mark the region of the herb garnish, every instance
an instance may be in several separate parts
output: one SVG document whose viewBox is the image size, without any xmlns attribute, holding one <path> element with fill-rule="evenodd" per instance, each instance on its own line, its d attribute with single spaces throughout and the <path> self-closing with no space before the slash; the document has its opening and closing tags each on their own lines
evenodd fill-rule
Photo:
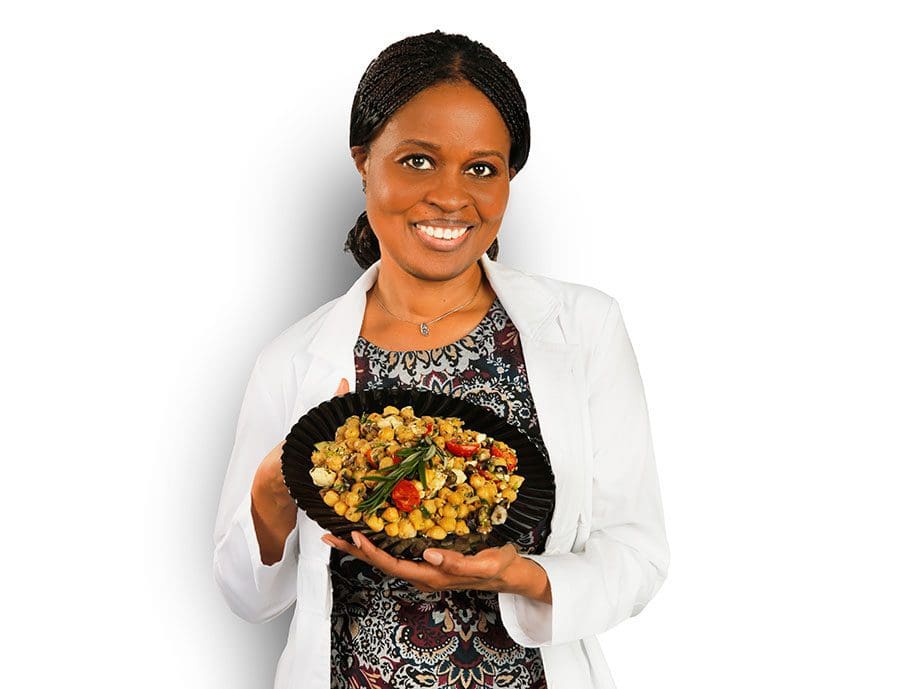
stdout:
<svg viewBox="0 0 900 689">
<path fill-rule="evenodd" d="M 445 454 L 433 441 L 430 436 L 426 436 L 420 443 L 412 447 L 402 448 L 395 454 L 402 459 L 400 463 L 380 470 L 384 474 L 372 473 L 362 476 L 360 481 L 373 481 L 378 482 L 371 495 L 361 502 L 358 508 L 363 514 L 368 515 L 378 509 L 391 493 L 396 485 L 403 479 L 416 474 L 423 487 L 427 489 L 426 463 L 437 454 L 444 458 Z"/>
</svg>

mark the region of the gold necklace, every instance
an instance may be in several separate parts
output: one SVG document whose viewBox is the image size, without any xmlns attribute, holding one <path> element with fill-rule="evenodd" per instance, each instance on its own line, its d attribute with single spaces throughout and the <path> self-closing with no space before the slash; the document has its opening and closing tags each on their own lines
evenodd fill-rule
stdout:
<svg viewBox="0 0 900 689">
<path fill-rule="evenodd" d="M 396 315 L 387 308 L 378 295 L 377 290 L 377 286 L 373 294 L 381 307 L 386 313 L 399 320 L 417 325 L 420 331 L 423 336 L 428 336 L 430 331 L 428 326 L 433 323 L 466 307 L 473 301 L 480 291 L 481 287 L 481 279 L 475 292 L 471 298 L 465 303 L 433 319 L 423 322 L 409 320 Z"/>
</svg>

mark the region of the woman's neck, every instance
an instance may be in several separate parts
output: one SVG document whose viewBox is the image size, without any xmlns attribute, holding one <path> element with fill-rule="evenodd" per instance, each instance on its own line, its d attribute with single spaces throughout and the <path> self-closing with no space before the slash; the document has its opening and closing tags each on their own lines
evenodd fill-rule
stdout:
<svg viewBox="0 0 900 689">
<path fill-rule="evenodd" d="M 382 257 L 377 280 L 373 288 L 376 294 L 392 313 L 405 319 L 424 321 L 437 317 L 452 309 L 465 305 L 471 300 L 473 305 L 478 301 L 477 297 L 485 280 L 480 263 L 477 261 L 461 273 L 447 280 L 431 280 L 411 274 L 391 260 Z"/>
</svg>

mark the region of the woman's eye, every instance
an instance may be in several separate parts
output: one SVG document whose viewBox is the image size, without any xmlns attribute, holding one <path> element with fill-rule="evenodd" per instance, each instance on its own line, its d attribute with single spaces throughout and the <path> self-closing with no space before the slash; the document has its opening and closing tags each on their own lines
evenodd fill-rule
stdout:
<svg viewBox="0 0 900 689">
<path fill-rule="evenodd" d="M 402 165 L 410 167 L 416 170 L 425 170 L 434 169 L 432 162 L 427 156 L 421 155 L 413 155 L 405 157 L 401 162 Z M 468 169 L 476 171 L 474 176 L 485 178 L 493 176 L 497 174 L 497 170 L 493 166 L 486 163 L 475 163 Z"/>
<path fill-rule="evenodd" d="M 410 161 L 425 161 L 430 163 L 430 160 L 426 156 L 418 155 L 409 156 L 402 161 L 402 164 L 406 165 Z M 417 170 L 430 169 L 428 168 L 419 166 L 419 164 L 414 164 L 410 166 Z"/>
<path fill-rule="evenodd" d="M 471 166 L 470 169 L 479 169 L 475 176 L 480 177 L 488 177 L 492 176 L 496 174 L 496 169 L 492 166 L 488 164 L 484 163 L 476 163 Z M 487 171 L 487 174 L 482 174 L 481 171 Z"/>
</svg>

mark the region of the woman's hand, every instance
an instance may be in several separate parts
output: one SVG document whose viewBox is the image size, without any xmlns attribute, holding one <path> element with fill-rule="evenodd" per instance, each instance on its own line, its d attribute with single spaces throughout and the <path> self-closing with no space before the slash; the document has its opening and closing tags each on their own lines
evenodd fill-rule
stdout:
<svg viewBox="0 0 900 689">
<path fill-rule="evenodd" d="M 282 459 L 283 447 L 286 441 L 282 441 L 267 454 L 260 464 L 254 476 L 251 488 L 251 511 L 259 543 L 262 562 L 268 566 L 281 559 L 286 539 L 296 525 L 297 507 L 284 481 L 282 470 Z M 343 395 L 350 391 L 347 379 L 342 378 L 334 395 Z"/>
<path fill-rule="evenodd" d="M 453 550 L 437 548 L 428 548 L 422 553 L 427 562 L 416 562 L 397 558 L 376 546 L 360 531 L 352 531 L 355 546 L 331 534 L 322 537 L 323 541 L 380 569 L 388 575 L 405 579 L 419 590 L 425 592 L 472 589 L 501 592 L 517 593 L 549 602 L 549 586 L 543 568 L 527 558 L 522 558 L 512 544 L 485 549 L 474 555 L 465 555 Z"/>
</svg>

